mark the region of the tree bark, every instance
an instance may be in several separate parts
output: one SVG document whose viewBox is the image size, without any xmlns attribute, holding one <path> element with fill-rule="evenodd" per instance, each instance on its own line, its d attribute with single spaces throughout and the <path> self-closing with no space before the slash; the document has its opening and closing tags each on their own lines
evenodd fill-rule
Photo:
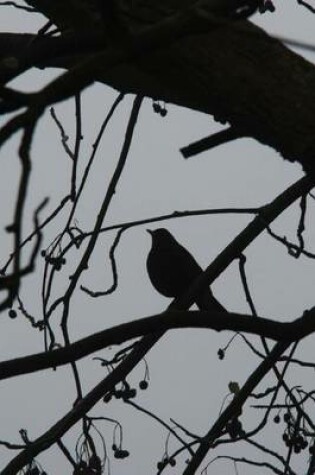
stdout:
<svg viewBox="0 0 315 475">
<path fill-rule="evenodd" d="M 185 34 L 175 35 L 168 43 L 162 36 L 160 45 L 114 67 L 105 69 L 95 80 L 99 80 L 123 92 L 140 94 L 204 112 L 213 115 L 216 120 L 228 123 L 243 136 L 251 137 L 275 149 L 286 159 L 299 162 L 310 176 L 315 179 L 315 144 L 313 138 L 315 130 L 315 69 L 313 65 L 248 21 L 236 21 L 215 17 L 208 12 L 187 10 L 180 15 L 174 15 L 168 18 L 168 26 L 176 30 L 184 14 L 192 16 L 192 29 L 187 28 L 187 16 Z M 2 60 L 0 74 L 3 83 L 31 65 L 71 67 L 91 52 L 109 47 L 127 48 L 130 41 L 139 45 L 146 40 L 146 31 L 131 36 L 111 33 L 75 29 L 75 39 L 69 33 L 58 38 L 48 37 L 25 42 L 26 36 L 2 33 L 0 37 L 0 56 Z M 18 59 L 18 67 L 10 69 L 8 58 L 13 56 Z M 204 21 L 196 25 L 196 15 L 207 19 L 207 28 Z"/>
</svg>

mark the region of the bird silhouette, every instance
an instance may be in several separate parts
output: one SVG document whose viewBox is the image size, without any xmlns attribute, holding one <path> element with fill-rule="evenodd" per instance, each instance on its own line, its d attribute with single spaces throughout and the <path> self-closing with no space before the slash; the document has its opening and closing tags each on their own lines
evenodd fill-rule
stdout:
<svg viewBox="0 0 315 475">
<path fill-rule="evenodd" d="M 177 241 L 169 231 L 164 228 L 160 228 L 155 230 L 148 230 L 152 237 L 152 246 L 147 258 L 147 271 L 152 284 L 159 293 L 167 297 L 177 298 L 185 294 L 192 283 L 203 271 L 190 252 Z M 201 310 L 227 311 L 216 299 L 209 288 L 202 290 L 196 297 L 196 303 Z"/>
</svg>

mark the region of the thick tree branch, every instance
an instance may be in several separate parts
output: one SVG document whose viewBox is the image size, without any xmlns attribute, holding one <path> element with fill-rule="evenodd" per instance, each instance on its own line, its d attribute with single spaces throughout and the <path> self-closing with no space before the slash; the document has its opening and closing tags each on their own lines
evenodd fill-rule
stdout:
<svg viewBox="0 0 315 475">
<path fill-rule="evenodd" d="M 212 114 L 220 121 L 227 121 L 243 135 L 252 137 L 280 152 L 287 159 L 300 162 L 308 173 L 315 175 L 313 160 L 315 146 L 313 141 L 315 108 L 315 70 L 313 65 L 289 50 L 278 41 L 268 36 L 264 31 L 248 22 L 217 19 L 204 9 L 198 8 L 188 13 L 182 12 L 130 38 L 128 42 L 115 42 L 104 33 L 104 44 L 110 42 L 112 53 L 117 47 L 121 53 L 120 60 L 103 65 L 103 70 L 95 71 L 94 79 L 98 79 L 124 92 L 139 93 Z M 12 50 L 17 50 L 18 40 L 0 36 L 0 47 L 5 40 L 7 57 L 12 43 Z M 73 57 L 59 59 L 61 66 L 71 67 L 78 58 L 77 54 Z M 53 63 L 47 47 L 47 65 Z M 138 51 L 130 56 L 130 45 Z M 29 44 L 28 53 L 30 58 L 33 45 Z M 154 52 L 151 45 L 154 36 L 155 40 Z M 34 44 L 38 50 L 37 42 L 43 41 L 39 38 Z M 41 64 L 45 66 L 44 54 Z"/>
<path fill-rule="evenodd" d="M 53 368 L 76 361 L 93 353 L 113 345 L 118 345 L 133 339 L 162 331 L 164 332 L 172 329 L 197 328 L 220 331 L 230 331 L 247 333 L 279 341 L 298 341 L 315 332 L 315 308 L 291 322 L 282 322 L 260 317 L 255 319 L 248 315 L 224 312 L 192 311 L 168 311 L 158 315 L 147 317 L 112 327 L 84 338 L 63 348 L 6 361 L 0 363 L 0 380 L 49 368 Z"/>
</svg>

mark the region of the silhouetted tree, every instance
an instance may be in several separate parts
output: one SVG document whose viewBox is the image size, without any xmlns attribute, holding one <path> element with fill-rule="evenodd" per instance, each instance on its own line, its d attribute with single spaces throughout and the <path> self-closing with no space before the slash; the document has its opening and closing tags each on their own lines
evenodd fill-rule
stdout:
<svg viewBox="0 0 315 475">
<path fill-rule="evenodd" d="M 250 21 L 254 13 L 272 13 L 275 5 L 269 0 L 27 0 L 23 5 L 12 2 L 1 2 L 1 7 L 20 8 L 28 15 L 42 14 L 45 20 L 38 33 L 0 33 L 0 111 L 5 120 L 0 130 L 0 144 L 3 154 L 8 141 L 20 132 L 18 154 L 21 168 L 12 219 L 4 230 L 12 240 L 12 248 L 0 270 L 1 310 L 12 318 L 22 317 L 43 336 L 44 351 L 0 362 L 0 380 L 67 365 L 71 368 L 76 388 L 73 407 L 43 433 L 33 438 L 21 427 L 21 444 L 0 440 L 3 449 L 19 451 L 2 465 L 2 474 L 43 474 L 46 470 L 39 464 L 38 455 L 56 445 L 72 467 L 72 474 L 107 474 L 109 458 L 128 459 L 130 453 L 123 444 L 121 421 L 107 416 L 94 417 L 89 412 L 101 401 L 107 407 L 118 399 L 158 421 L 166 430 L 165 452 L 160 461 L 152 461 L 152 473 L 173 472 L 192 475 L 203 467 L 203 474 L 214 460 L 223 459 L 278 474 L 315 473 L 315 451 L 314 386 L 295 385 L 287 375 L 291 367 L 307 369 L 312 380 L 315 363 L 295 356 L 297 345 L 315 331 L 315 310 L 307 310 L 292 321 L 264 318 L 257 314 L 246 275 L 244 252 L 263 232 L 267 232 L 293 256 L 314 259 L 306 244 L 307 211 L 314 179 L 315 67 Z M 182 148 L 182 154 L 187 158 L 238 138 L 249 137 L 278 151 L 278 158 L 299 162 L 306 175 L 267 204 L 251 209 L 229 209 L 230 213 L 251 213 L 254 217 L 203 272 L 190 253 L 160 243 L 157 254 L 152 253 L 148 268 L 152 282 L 162 294 L 175 297 L 163 313 L 107 327 L 84 338 L 73 341 L 73 303 L 82 292 L 91 300 L 91 313 L 96 298 L 111 295 L 118 290 L 118 271 L 115 253 L 125 232 L 135 227 L 186 216 L 217 214 L 228 210 L 197 210 L 139 219 L 117 224 L 108 224 L 108 211 L 125 166 L 144 97 L 151 97 L 153 110 L 163 117 L 167 114 L 166 102 L 209 114 L 220 124 L 228 124 L 217 133 Z M 251 369 L 256 357 L 260 360 L 242 385 L 235 381 L 230 382 L 227 396 L 215 421 L 205 418 L 208 429 L 201 435 L 174 421 L 169 424 L 140 404 L 137 396 L 149 386 L 149 369 L 145 357 L 170 329 L 187 327 L 221 331 L 232 331 L 252 354 Z M 61 144 L 71 163 L 68 188 L 58 206 L 44 217 L 47 198 L 33 208 L 33 231 L 25 232 L 26 200 L 32 186 L 31 170 L 35 167 L 32 152 L 35 129 L 40 127 L 43 115 L 49 108 L 52 120 L 59 130 Z M 92 227 L 84 231 L 76 219 L 83 195 L 92 180 L 90 175 L 101 140 L 126 94 L 134 95 L 131 111 L 117 163 L 104 191 L 101 204 L 92 217 Z M 81 164 L 82 120 L 81 93 L 96 81 L 120 91 L 101 127 L 88 162 Z M 234 260 L 238 262 L 242 285 L 251 311 L 246 315 L 227 310 L 209 292 L 210 286 Z M 109 250 L 113 283 L 107 290 L 92 290 L 82 284 L 82 275 L 94 259 L 99 242 L 108 231 L 117 232 Z M 88 392 L 84 392 L 78 360 L 114 345 L 125 345 L 108 358 L 97 358 L 107 372 Z M 9 83 L 33 68 L 63 68 L 62 72 L 34 92 L 24 92 Z M 297 244 L 271 230 L 270 224 L 298 200 L 301 213 L 296 228 Z M 28 308 L 33 291 L 21 297 L 19 288 L 41 270 L 41 317 L 34 317 Z M 69 136 L 54 107 L 58 103 L 73 98 L 75 103 L 75 138 L 73 146 L 69 145 Z M 269 447 L 268 438 L 279 422 L 284 443 L 277 448 Z M 61 439 L 76 425 L 81 427 L 75 449 Z M 99 426 L 100 420 L 114 424 L 114 439 L 111 443 Z M 136 381 L 129 374 L 144 360 L 146 373 Z M 256 410 L 250 429 L 246 429 L 247 410 L 251 403 Z M 199 388 L 192 387 L 187 373 L 187 389 L 192 395 L 192 405 L 186 411 L 194 411 L 193 394 Z M 173 271 L 171 266 L 180 265 L 179 253 L 187 257 L 187 265 Z M 218 348 L 217 359 L 223 360 L 232 342 L 224 348 Z M 203 295 L 211 298 L 215 305 L 199 304 Z M 309 456 L 296 462 L 295 454 L 305 453 Z M 205 378 L 205 370 L 198 368 L 200 379 Z M 176 441 L 175 449 L 170 448 L 170 438 Z M 191 278 L 180 278 L 186 269 Z M 243 444 L 239 455 L 235 455 L 238 444 Z M 222 448 L 228 452 L 232 447 L 232 454 L 222 455 Z M 190 310 L 196 301 L 200 310 Z M 298 3 L 311 10 L 310 4 Z M 48 147 L 60 147 L 57 142 Z"/>
</svg>

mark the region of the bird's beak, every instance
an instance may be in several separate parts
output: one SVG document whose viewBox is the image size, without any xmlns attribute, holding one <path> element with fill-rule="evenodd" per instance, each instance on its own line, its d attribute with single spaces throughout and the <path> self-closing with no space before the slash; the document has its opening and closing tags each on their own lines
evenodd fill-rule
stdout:
<svg viewBox="0 0 315 475">
<path fill-rule="evenodd" d="M 153 231 L 149 229 L 145 230 L 150 234 L 151 234 L 151 237 L 153 235 Z"/>
</svg>

